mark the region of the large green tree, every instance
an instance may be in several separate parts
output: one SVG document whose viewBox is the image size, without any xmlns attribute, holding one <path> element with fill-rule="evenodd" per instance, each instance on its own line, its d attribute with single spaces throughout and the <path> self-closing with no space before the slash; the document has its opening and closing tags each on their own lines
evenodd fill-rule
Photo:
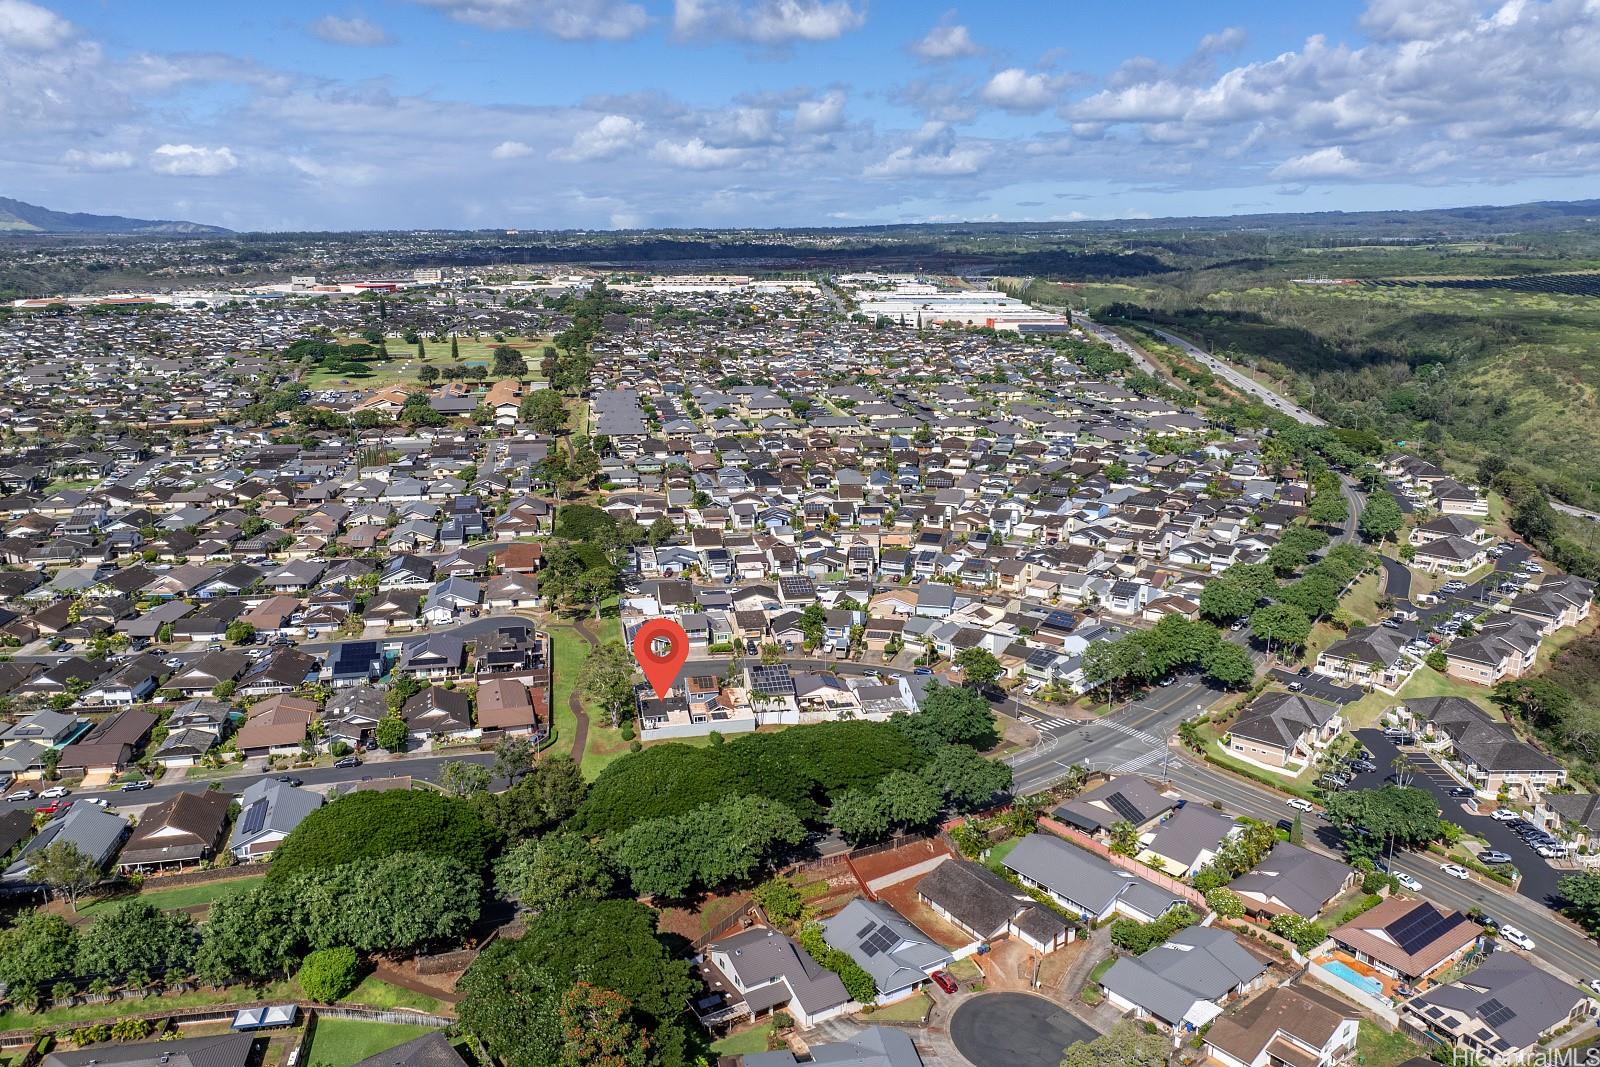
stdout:
<svg viewBox="0 0 1600 1067">
<path fill-rule="evenodd" d="M 573 899 L 603 899 L 613 894 L 617 880 L 612 860 L 604 851 L 582 836 L 568 833 L 555 833 L 536 840 L 526 840 L 505 852 L 495 863 L 495 885 L 500 894 L 535 912 L 542 912 Z"/>
<path fill-rule="evenodd" d="M 1329 823 L 1340 830 L 1347 853 L 1356 857 L 1372 857 L 1381 852 L 1391 840 L 1396 847 L 1421 847 L 1441 836 L 1438 804 L 1433 795 L 1420 788 L 1386 785 L 1375 789 L 1352 790 L 1329 795 L 1324 802 L 1325 816 Z"/>
<path fill-rule="evenodd" d="M 482 873 L 497 836 L 472 803 L 429 790 L 354 791 L 312 812 L 294 829 L 274 853 L 267 877 L 278 882 L 302 871 L 346 865 L 356 860 L 380 858 L 399 853 L 421 853 L 452 858 L 476 873 Z"/>
<path fill-rule="evenodd" d="M 474 800 L 484 818 L 505 841 L 517 842 L 545 833 L 571 817 L 582 805 L 588 787 L 576 762 L 567 754 L 554 754 L 541 759 L 510 788 L 500 792 L 481 795 Z"/>
<path fill-rule="evenodd" d="M 954 658 L 954 663 L 963 673 L 963 680 L 965 684 L 977 689 L 983 689 L 993 684 L 1000 676 L 1002 669 L 998 660 L 990 651 L 979 646 L 962 650 Z"/>
<path fill-rule="evenodd" d="M 191 972 L 201 935 L 190 917 L 181 912 L 168 912 L 136 898 L 117 904 L 97 919 L 82 938 L 79 960 L 80 973 L 92 976 L 117 976 L 138 972 L 154 975 L 184 976 Z"/>
<path fill-rule="evenodd" d="M 1012 784 L 1012 768 L 1004 762 L 987 759 L 969 746 L 950 744 L 938 748 L 919 772 L 925 781 L 940 791 L 956 810 L 970 811 L 988 804 L 992 799 L 1007 792 Z"/>
<path fill-rule="evenodd" d="M 1403 525 L 1404 517 L 1402 510 L 1392 494 L 1380 491 L 1370 496 L 1362 510 L 1358 523 L 1359 533 L 1369 541 L 1379 542 L 1387 540 L 1395 535 Z"/>
<path fill-rule="evenodd" d="M 634 658 L 621 644 L 608 643 L 590 651 L 579 672 L 578 682 L 583 690 L 605 713 L 612 724 L 617 725 L 632 718 L 635 712 L 636 668 Z"/>
<path fill-rule="evenodd" d="M 1287 604 L 1272 604 L 1259 609 L 1251 616 L 1250 627 L 1252 636 L 1267 643 L 1269 648 L 1280 647 L 1294 649 L 1301 647 L 1309 637 L 1311 626 L 1310 620 L 1305 612 L 1298 607 Z"/>
<path fill-rule="evenodd" d="M 613 841 L 611 848 L 619 864 L 627 871 L 636 893 L 679 900 L 692 888 L 714 890 L 736 880 L 746 880 L 770 863 L 784 847 L 798 844 L 805 836 L 805 828 L 793 811 L 782 803 L 760 796 L 743 796 L 704 806 L 686 814 L 649 820 L 635 824 Z"/>
<path fill-rule="evenodd" d="M 1600 874 L 1585 873 L 1565 876 L 1558 882 L 1558 891 L 1562 900 L 1562 910 L 1593 936 L 1600 936 Z"/>
<path fill-rule="evenodd" d="M 982 695 L 964 687 L 948 686 L 933 681 L 924 692 L 920 710 L 912 714 L 896 716 L 892 722 L 920 747 L 930 752 L 945 744 L 962 744 L 981 751 L 991 748 L 998 742 L 994 713 L 988 702 Z"/>
</svg>

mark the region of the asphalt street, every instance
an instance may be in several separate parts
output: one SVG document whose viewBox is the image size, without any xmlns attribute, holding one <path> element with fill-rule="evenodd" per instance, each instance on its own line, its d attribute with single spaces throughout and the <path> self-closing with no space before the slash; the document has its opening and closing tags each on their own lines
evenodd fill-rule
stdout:
<svg viewBox="0 0 1600 1067">
<path fill-rule="evenodd" d="M 1189 357 L 1201 363 L 1232 386 L 1255 396 L 1271 407 L 1305 424 L 1315 426 L 1326 426 L 1326 422 L 1298 405 L 1244 374 L 1225 362 L 1180 336 L 1152 327 L 1151 331 L 1163 340 L 1177 347 Z"/>
<path fill-rule="evenodd" d="M 1379 561 L 1383 571 L 1383 592 L 1392 599 L 1403 599 L 1409 597 L 1412 578 L 1409 570 L 1403 563 L 1386 556 L 1380 556 Z"/>
</svg>

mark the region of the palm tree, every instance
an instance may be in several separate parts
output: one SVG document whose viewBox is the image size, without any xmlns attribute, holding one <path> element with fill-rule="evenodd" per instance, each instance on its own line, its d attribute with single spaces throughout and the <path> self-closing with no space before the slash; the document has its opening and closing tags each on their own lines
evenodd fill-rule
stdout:
<svg viewBox="0 0 1600 1067">
<path fill-rule="evenodd" d="M 1396 784 L 1402 787 L 1408 787 L 1415 778 L 1415 767 L 1404 754 L 1398 754 L 1390 761 L 1390 767 Z"/>
</svg>

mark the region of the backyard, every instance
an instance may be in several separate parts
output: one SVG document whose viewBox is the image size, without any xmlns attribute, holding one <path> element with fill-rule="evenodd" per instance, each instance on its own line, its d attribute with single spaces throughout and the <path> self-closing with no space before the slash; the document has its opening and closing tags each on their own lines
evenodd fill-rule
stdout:
<svg viewBox="0 0 1600 1067">
<path fill-rule="evenodd" d="M 80 906 L 79 913 L 92 919 L 117 905 L 129 900 L 136 899 L 164 910 L 190 909 L 208 906 L 222 896 L 254 887 L 266 877 L 264 873 L 241 873 L 240 877 L 223 879 L 167 889 L 160 888 L 160 879 L 152 881 L 137 894 L 125 894 L 102 897 Z"/>
<path fill-rule="evenodd" d="M 325 1064 L 329 1067 L 348 1067 L 366 1058 L 431 1032 L 432 1027 L 330 1018 L 318 1021 L 308 1055 L 302 1058 L 304 1063 Z"/>
</svg>

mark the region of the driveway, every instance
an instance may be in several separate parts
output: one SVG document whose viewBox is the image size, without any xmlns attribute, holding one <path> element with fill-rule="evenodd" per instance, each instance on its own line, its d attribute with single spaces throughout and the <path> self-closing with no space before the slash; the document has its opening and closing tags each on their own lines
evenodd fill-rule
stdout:
<svg viewBox="0 0 1600 1067">
<path fill-rule="evenodd" d="M 1490 847 L 1509 854 L 1523 877 L 1518 889 L 1519 894 L 1543 905 L 1553 906 L 1558 899 L 1557 884 L 1566 872 L 1555 870 L 1505 825 L 1484 815 L 1470 815 L 1463 809 L 1461 800 L 1449 797 L 1447 790 L 1457 783 L 1430 756 L 1418 749 L 1406 749 L 1403 754 L 1416 770 L 1416 776 L 1410 784 L 1434 794 L 1446 819 L 1457 823 L 1469 832 L 1487 840 Z M 1349 788 L 1377 788 L 1392 774 L 1390 763 L 1403 752 L 1384 737 L 1379 729 L 1365 729 L 1356 732 L 1357 738 L 1374 754 L 1377 770 L 1356 777 Z"/>
<path fill-rule="evenodd" d="M 997 992 L 973 997 L 962 1004 L 950 1018 L 949 1037 L 960 1053 L 976 1067 L 1057 1067 L 1066 1046 L 1100 1036 L 1090 1026 L 1059 1006 L 1041 997 L 1022 992 Z"/>
<path fill-rule="evenodd" d="M 1412 578 L 1409 568 L 1405 564 L 1385 556 L 1379 556 L 1379 562 L 1383 569 L 1383 593 L 1392 599 L 1403 599 L 1409 597 Z"/>
</svg>

